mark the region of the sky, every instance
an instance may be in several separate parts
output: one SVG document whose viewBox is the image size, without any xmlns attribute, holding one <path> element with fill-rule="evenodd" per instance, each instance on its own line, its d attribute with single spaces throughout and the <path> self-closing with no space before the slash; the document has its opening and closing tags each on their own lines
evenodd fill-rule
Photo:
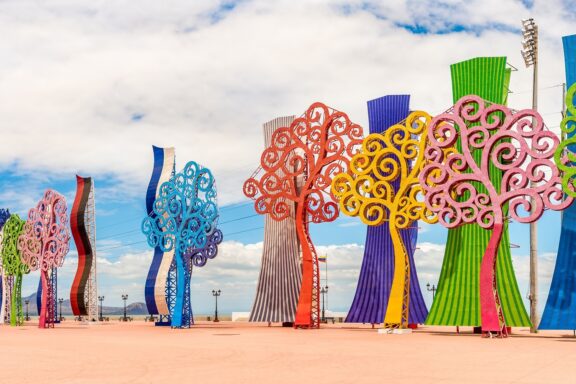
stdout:
<svg viewBox="0 0 576 384">
<path fill-rule="evenodd" d="M 438 113 L 452 106 L 449 64 L 479 56 L 506 56 L 515 70 L 511 79 L 509 106 L 516 109 L 531 107 L 531 69 L 525 68 L 520 54 L 522 18 L 535 17 L 540 29 L 539 110 L 549 128 L 558 133 L 564 72 L 561 36 L 576 33 L 576 1 L 453 0 L 439 1 L 249 1 L 121 0 L 92 2 L 67 0 L 8 0 L 0 2 L 1 60 L 0 65 L 0 205 L 23 216 L 41 198 L 44 190 L 51 187 L 65 195 L 71 209 L 76 187 L 75 174 L 94 177 L 96 198 L 99 295 L 105 295 L 104 305 L 121 305 L 121 294 L 127 293 L 130 301 L 144 301 L 143 288 L 152 253 L 139 229 L 145 213 L 145 195 L 152 168 L 152 145 L 175 147 L 178 170 L 192 159 L 212 169 L 218 184 L 221 226 L 225 239 L 216 258 L 192 273 L 192 300 L 194 313 L 203 314 L 213 311 L 212 289 L 222 289 L 219 306 L 223 312 L 249 311 L 255 294 L 262 249 L 263 221 L 242 193 L 242 184 L 257 167 L 263 146 L 262 124 L 278 116 L 298 115 L 316 100 L 343 111 L 368 131 L 366 101 L 389 94 L 411 94 L 411 108 Z M 346 311 L 352 302 L 362 258 L 366 227 L 354 218 L 343 217 L 332 223 L 312 225 L 312 237 L 320 253 L 328 255 L 329 310 Z M 447 232 L 439 225 L 421 225 L 416 260 L 421 285 L 429 305 L 432 297 L 425 284 L 437 284 Z M 560 231 L 560 214 L 547 212 L 539 224 L 540 306 L 544 305 L 553 271 Z M 513 260 L 523 297 L 528 293 L 528 225 L 512 223 Z M 67 298 L 78 260 L 74 242 L 59 273 L 59 296 Z M 24 278 L 23 295 L 33 293 L 39 280 L 37 271 Z"/>
</svg>

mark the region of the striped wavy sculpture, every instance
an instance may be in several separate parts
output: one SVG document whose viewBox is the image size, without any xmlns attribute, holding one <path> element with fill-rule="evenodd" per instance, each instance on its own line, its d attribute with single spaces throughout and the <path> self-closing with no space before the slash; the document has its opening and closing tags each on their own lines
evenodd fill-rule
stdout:
<svg viewBox="0 0 576 384">
<path fill-rule="evenodd" d="M 159 325 L 171 325 L 170 311 L 173 309 L 175 303 L 176 289 L 176 266 L 174 260 L 174 251 L 163 252 L 159 246 L 156 246 L 148 273 L 145 285 L 145 297 L 148 313 L 152 315 L 159 315 L 160 319 L 156 324 Z M 153 215 L 154 202 L 159 196 L 160 188 L 163 183 L 168 182 L 175 172 L 175 148 L 164 148 L 153 146 L 154 163 L 153 170 L 146 194 L 146 203 L 147 213 L 149 216 Z"/>
<path fill-rule="evenodd" d="M 261 267 L 257 285 L 256 293 L 249 320 L 253 322 L 272 322 L 293 323 L 301 284 L 302 275 L 299 258 L 299 247 L 295 224 L 295 206 L 293 202 L 288 202 L 289 215 L 285 220 L 277 221 L 271 218 L 269 214 L 265 216 L 264 236 Z M 290 126 L 295 117 L 287 116 L 274 119 L 264 124 L 265 147 L 270 146 L 273 134 L 279 128 Z M 277 170 L 278 177 L 282 177 L 281 170 Z"/>
<path fill-rule="evenodd" d="M 244 183 L 244 195 L 255 200 L 255 211 L 260 214 L 268 214 L 273 220 L 282 221 L 291 217 L 291 208 L 296 204 L 296 230 L 302 251 L 302 281 L 294 323 L 294 327 L 311 328 L 318 328 L 320 323 L 320 308 L 319 304 L 320 280 L 318 258 L 309 233 L 309 222 L 317 223 L 334 221 L 339 215 L 338 205 L 330 191 L 331 179 L 339 173 L 346 172 L 351 158 L 360 147 L 363 134 L 360 126 L 352 122 L 346 114 L 335 110 L 317 101 L 311 105 L 303 115 L 295 119 L 289 126 L 276 129 L 272 137 L 271 143 L 263 152 L 261 158 L 261 169 L 263 173 L 258 180 L 257 172 Z"/>
<path fill-rule="evenodd" d="M 449 229 L 472 222 L 493 233 L 481 263 L 480 282 L 481 325 L 484 334 L 507 336 L 507 328 L 499 297 L 496 278 L 497 252 L 507 215 L 518 222 L 527 223 L 537 220 L 545 209 L 562 210 L 571 204 L 572 198 L 563 199 L 560 173 L 552 159 L 559 140 L 552 132 L 545 130 L 541 116 L 534 110 L 513 111 L 505 106 L 494 104 L 490 105 L 478 96 L 470 95 L 460 99 L 451 111 L 435 117 L 431 122 L 428 134 L 429 145 L 426 150 L 426 165 L 418 178 L 425 192 L 426 207 L 437 214 L 440 222 Z M 502 171 L 501 189 L 495 187 L 489 171 L 491 165 Z M 471 152 L 481 148 L 482 154 L 480 161 L 476 161 Z M 456 146 L 460 148 L 459 152 L 444 150 Z"/>
<path fill-rule="evenodd" d="M 73 314 L 78 317 L 87 319 L 89 321 L 96 321 L 98 317 L 97 303 L 96 250 L 94 186 L 92 178 L 88 177 L 84 178 L 76 175 L 77 189 L 75 198 L 70 216 L 70 225 L 73 237 L 78 253 L 78 263 L 77 270 L 72 285 L 70 293 L 70 302 Z"/>
<path fill-rule="evenodd" d="M 431 118 L 426 112 L 417 111 L 411 113 L 404 122 L 394 125 L 381 134 L 370 134 L 363 142 L 361 151 L 352 158 L 348 172 L 337 175 L 332 182 L 332 192 L 339 200 L 340 210 L 350 216 L 357 216 L 367 225 L 376 226 L 388 223 L 394 250 L 394 273 L 384 321 L 384 328 L 407 328 L 409 323 L 410 281 L 411 271 L 409 255 L 406 248 L 411 245 L 404 243 L 400 231 L 411 227 L 417 219 L 433 224 L 437 219 L 432 211 L 428 209 L 421 198 L 422 190 L 418 182 L 418 177 L 425 163 L 424 158 L 427 131 Z"/>
<path fill-rule="evenodd" d="M 5 303 L 9 303 L 11 299 L 9 299 L 13 284 L 13 281 L 9 280 L 6 275 L 3 271 L 2 262 L 2 256 L 1 258 L 3 244 L 4 232 L 4 226 L 6 222 L 10 217 L 10 213 L 8 209 L 0 209 L 0 275 L 2 279 L 1 282 L 1 289 L 0 316 L 0 324 L 3 324 L 6 320 L 6 315 L 10 313 L 6 311 L 6 307 Z"/>
<path fill-rule="evenodd" d="M 217 196 L 215 180 L 210 170 L 192 161 L 187 163 L 183 171 L 177 173 L 166 182 L 161 185 L 158 197 L 154 201 L 152 214 L 144 218 L 142 225 L 142 231 L 146 236 L 149 246 L 154 248 L 158 247 L 163 253 L 174 252 L 174 259 L 176 267 L 176 292 L 174 306 L 170 308 L 171 326 L 175 328 L 189 328 L 193 322 L 190 300 L 190 281 L 192 265 L 203 266 L 207 260 L 216 256 L 218 245 L 222 240 L 222 233 L 216 228 L 218 217 Z"/>
<path fill-rule="evenodd" d="M 40 328 L 53 327 L 56 320 L 55 295 L 49 276 L 51 269 L 61 267 L 68 252 L 70 235 L 68 228 L 68 222 L 66 202 L 64 197 L 55 191 L 49 189 L 44 193 L 43 197 L 38 203 L 36 207 L 29 210 L 28 218 L 18 239 L 18 246 L 21 251 L 23 263 L 32 271 L 40 269 L 42 288 L 42 302 L 39 323 Z"/>
</svg>

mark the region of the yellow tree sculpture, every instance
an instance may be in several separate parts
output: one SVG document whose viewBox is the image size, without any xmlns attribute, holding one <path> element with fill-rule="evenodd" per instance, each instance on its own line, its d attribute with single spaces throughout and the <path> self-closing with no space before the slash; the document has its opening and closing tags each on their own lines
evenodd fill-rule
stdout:
<svg viewBox="0 0 576 384">
<path fill-rule="evenodd" d="M 408 228 L 418 219 L 430 223 L 436 223 L 437 217 L 427 209 L 421 196 L 422 190 L 418 181 L 419 174 L 425 163 L 424 158 L 428 125 L 432 117 L 424 111 L 414 111 L 404 121 L 389 128 L 384 133 L 372 134 L 364 139 L 361 151 L 352 158 L 349 172 L 340 174 L 332 182 L 332 192 L 337 198 L 342 212 L 350 216 L 358 216 L 367 225 L 381 225 L 388 220 L 394 251 L 394 274 L 384 322 L 384 328 L 407 328 L 409 319 L 410 277 L 410 265 L 407 251 L 400 234 L 400 230 Z"/>
</svg>

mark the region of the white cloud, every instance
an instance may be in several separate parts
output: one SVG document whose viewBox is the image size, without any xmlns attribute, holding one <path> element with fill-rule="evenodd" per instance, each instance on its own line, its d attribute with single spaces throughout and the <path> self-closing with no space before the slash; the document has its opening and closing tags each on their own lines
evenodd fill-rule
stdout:
<svg viewBox="0 0 576 384">
<path fill-rule="evenodd" d="M 521 17 L 532 12 L 541 24 L 541 85 L 560 84 L 563 80 L 559 35 L 571 31 L 572 25 L 560 2 L 537 2 L 531 12 L 515 1 L 465 2 L 447 7 L 445 2 L 388 2 L 384 5 L 361 2 L 349 2 L 350 12 L 345 12 L 346 3 L 242 1 L 230 12 L 220 3 L 175 1 L 163 7 L 152 1 L 141 1 L 137 8 L 125 1 L 80 4 L 69 0 L 51 4 L 31 0 L 3 2 L 0 7 L 6 59 L 0 66 L 0 113 L 4 139 L 0 143 L 0 167 L 15 166 L 18 172 L 55 173 L 68 176 L 75 172 L 116 178 L 121 182 L 115 190 L 119 197 L 139 195 L 148 181 L 152 160 L 150 145 L 176 145 L 179 168 L 189 159 L 197 159 L 216 171 L 222 203 L 239 201 L 242 181 L 256 168 L 262 146 L 261 123 L 278 115 L 301 113 L 311 101 L 320 100 L 349 113 L 354 120 L 366 125 L 365 101 L 388 93 L 408 92 L 414 95 L 412 105 L 435 113 L 451 105 L 449 63 L 479 55 L 508 55 L 511 62 L 522 69 L 513 76 L 512 87 L 515 91 L 529 89 L 529 72 L 521 68 L 520 35 L 489 29 L 479 34 L 415 35 L 395 25 L 421 23 L 432 30 L 440 19 L 443 23 L 481 25 L 496 23 L 517 28 Z M 560 91 L 542 92 L 541 110 L 545 112 L 560 110 Z M 520 107 L 529 105 L 529 94 L 511 94 L 511 104 Z M 558 125 L 556 116 L 549 125 Z"/>
</svg>

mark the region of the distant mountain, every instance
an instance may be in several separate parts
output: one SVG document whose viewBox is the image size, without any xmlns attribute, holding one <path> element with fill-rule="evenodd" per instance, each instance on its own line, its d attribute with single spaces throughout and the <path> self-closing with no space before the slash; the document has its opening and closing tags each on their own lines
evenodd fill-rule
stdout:
<svg viewBox="0 0 576 384">
<path fill-rule="evenodd" d="M 24 312 L 26 311 L 26 300 L 28 300 L 28 308 L 30 316 L 38 316 L 36 300 L 36 292 L 30 295 L 22 298 L 22 304 Z M 148 313 L 145 303 L 139 302 L 127 304 L 126 310 L 128 315 L 147 315 Z M 104 306 L 102 308 L 102 316 L 115 315 L 123 315 L 124 311 L 123 307 Z M 61 303 L 62 316 L 71 316 L 73 315 L 69 298 Z M 58 314 L 60 314 L 60 304 L 58 304 Z"/>
</svg>

